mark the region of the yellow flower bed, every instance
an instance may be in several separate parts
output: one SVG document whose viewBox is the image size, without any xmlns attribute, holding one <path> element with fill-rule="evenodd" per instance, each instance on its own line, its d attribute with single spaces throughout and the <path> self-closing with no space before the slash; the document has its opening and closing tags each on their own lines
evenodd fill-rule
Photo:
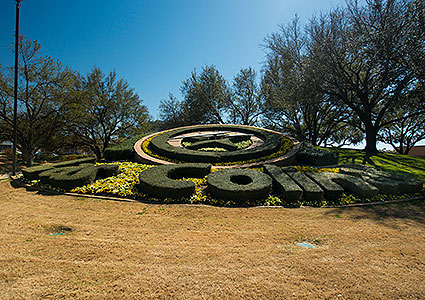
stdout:
<svg viewBox="0 0 425 300">
<path fill-rule="evenodd" d="M 296 168 L 298 172 L 303 172 L 301 173 L 310 172 L 321 173 L 325 172 L 330 173 L 339 173 L 339 168 L 317 168 L 306 166 L 294 166 L 295 170 Z"/>
<path fill-rule="evenodd" d="M 124 197 L 133 198 L 138 196 L 137 187 L 139 183 L 139 176 L 141 172 L 153 166 L 129 162 L 115 162 L 110 164 L 115 164 L 119 166 L 119 175 L 98 180 L 91 184 L 76 188 L 70 191 L 73 192 L 87 194 L 96 194 L 111 195 L 120 197 Z M 102 165 L 98 163 L 97 165 Z"/>
</svg>

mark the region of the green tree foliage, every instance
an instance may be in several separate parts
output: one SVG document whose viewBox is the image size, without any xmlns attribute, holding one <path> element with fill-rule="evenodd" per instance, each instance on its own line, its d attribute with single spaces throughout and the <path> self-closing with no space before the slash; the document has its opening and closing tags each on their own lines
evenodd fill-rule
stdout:
<svg viewBox="0 0 425 300">
<path fill-rule="evenodd" d="M 332 98 L 322 91 L 323 75 L 322 61 L 318 60 L 310 51 L 309 37 L 306 31 L 302 31 L 297 17 L 287 26 L 281 26 L 280 31 L 267 37 L 265 41 L 265 48 L 267 52 L 267 57 L 262 84 L 262 89 L 264 101 L 264 108 L 263 123 L 268 127 L 283 131 L 302 141 L 308 141 L 314 145 L 321 145 L 353 143 L 357 143 L 362 136 L 349 125 L 349 108 L 343 103 Z"/>
<path fill-rule="evenodd" d="M 184 115 L 184 106 L 182 102 L 177 99 L 174 95 L 170 93 L 168 100 L 161 100 L 159 108 L 160 114 L 160 129 L 168 129 L 188 125 L 185 121 L 187 119 Z"/>
<path fill-rule="evenodd" d="M 262 112 L 260 94 L 260 90 L 256 81 L 256 71 L 250 67 L 249 68 L 241 69 L 239 73 L 234 78 L 232 88 L 232 96 L 227 106 L 230 122 L 234 124 L 249 125 L 256 125 Z"/>
<path fill-rule="evenodd" d="M 251 68 L 241 69 L 234 79 L 231 87 L 214 66 L 204 66 L 200 75 L 193 71 L 190 77 L 183 82 L 181 89 L 183 97 L 183 101 L 179 101 L 171 93 L 168 100 L 162 100 L 159 107 L 160 115 L 161 127 L 165 129 L 187 125 L 202 124 L 220 124 L 229 123 L 248 125 L 255 125 L 261 113 L 260 91 L 256 79 L 256 72 Z"/>
<path fill-rule="evenodd" d="M 70 94 L 74 73 L 68 69 L 63 67 L 61 63 L 41 53 L 41 45 L 37 42 L 20 37 L 19 50 L 19 82 L 18 86 L 17 147 L 22 153 L 27 166 L 32 166 L 35 152 L 44 147 L 54 148 L 59 134 L 64 127 L 68 104 L 72 101 Z M 1 69 L 0 84 L 0 128 L 3 136 L 13 141 L 13 126 L 14 72 L 12 67 Z"/>
<path fill-rule="evenodd" d="M 222 124 L 226 122 L 225 114 L 231 95 L 229 88 L 225 80 L 214 65 L 202 67 L 202 72 L 198 75 L 195 70 L 188 79 L 184 81 L 181 89 L 183 96 L 183 109 L 186 123 L 191 124 L 206 124 L 211 123 Z"/>
<path fill-rule="evenodd" d="M 408 117 L 422 110 L 424 103 L 423 98 L 417 98 L 416 101 L 405 101 L 405 103 L 390 110 L 386 117 L 391 120 L 399 120 L 396 122 L 391 122 L 390 124 L 383 127 L 378 136 L 379 140 L 389 144 L 394 148 L 394 150 L 401 154 L 408 154 L 415 144 L 424 139 L 425 139 L 425 113 L 419 114 L 414 117 Z"/>
<path fill-rule="evenodd" d="M 183 100 L 178 101 L 171 93 L 168 100 L 162 100 L 160 106 L 160 115 L 161 127 L 166 129 L 185 125 L 206 124 L 223 124 L 227 122 L 227 109 L 231 100 L 231 92 L 226 81 L 215 67 L 213 65 L 203 67 L 200 75 L 194 70 L 189 78 L 182 82 L 181 89 Z"/>
<path fill-rule="evenodd" d="M 75 92 L 76 101 L 72 109 L 72 118 L 68 122 L 69 131 L 80 145 L 88 147 L 98 158 L 102 158 L 105 150 L 114 140 L 130 136 L 146 131 L 146 126 L 150 124 L 147 109 L 141 102 L 139 97 L 124 79 L 118 79 L 114 70 L 107 75 L 98 68 L 94 67 L 90 73 L 85 77 L 80 76 L 76 83 Z"/>
<path fill-rule="evenodd" d="M 361 128 L 366 136 L 366 150 L 370 152 L 377 152 L 376 145 L 378 133 L 382 128 L 402 120 L 397 117 L 392 120 L 388 118 L 391 108 L 399 106 L 404 101 L 409 101 L 412 91 L 419 81 L 423 80 L 421 72 L 425 63 L 423 56 L 425 44 L 423 40 L 425 33 L 423 29 L 423 5 L 418 1 L 390 0 L 370 0 L 362 7 L 355 1 L 349 1 L 347 9 L 336 9 L 316 20 L 312 20 L 309 33 L 311 41 L 310 50 L 316 59 L 322 62 L 324 68 L 322 89 L 333 99 L 344 102 L 361 122 Z M 411 115 L 405 115 L 402 119 L 412 118 L 423 112 L 417 111 Z M 415 10 L 414 5 L 422 8 L 419 14 Z"/>
</svg>

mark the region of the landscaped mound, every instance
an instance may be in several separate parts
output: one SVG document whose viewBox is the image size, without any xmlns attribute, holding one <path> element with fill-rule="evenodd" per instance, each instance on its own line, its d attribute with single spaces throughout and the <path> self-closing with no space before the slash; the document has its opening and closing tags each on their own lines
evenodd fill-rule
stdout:
<svg viewBox="0 0 425 300">
<path fill-rule="evenodd" d="M 125 162 L 108 164 L 93 164 L 95 158 L 86 158 L 67 162 L 33 167 L 24 169 L 23 175 L 27 182 L 40 187 L 54 190 L 123 197 L 151 201 L 182 203 L 200 203 L 231 206 L 270 205 L 292 206 L 309 205 L 317 206 L 336 205 L 363 202 L 395 200 L 424 195 L 423 182 L 412 177 L 390 173 L 374 168 L 361 165 L 338 165 L 326 168 L 319 168 L 308 166 L 293 166 L 281 168 L 275 165 L 265 164 L 262 168 L 252 169 L 243 168 L 227 169 L 216 167 L 212 169 L 210 164 L 200 163 L 185 163 L 156 166 Z M 214 141 L 215 136 L 202 135 L 192 137 L 184 143 L 200 143 Z M 226 142 L 234 138 L 234 142 L 246 142 L 250 137 L 243 135 L 236 138 L 225 137 Z M 227 135 L 221 131 L 220 135 Z"/>
</svg>

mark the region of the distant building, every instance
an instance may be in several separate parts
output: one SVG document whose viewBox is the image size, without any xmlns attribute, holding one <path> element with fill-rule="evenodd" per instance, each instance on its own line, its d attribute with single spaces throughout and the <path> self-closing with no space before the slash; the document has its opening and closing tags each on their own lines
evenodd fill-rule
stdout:
<svg viewBox="0 0 425 300">
<path fill-rule="evenodd" d="M 7 149 L 12 149 L 13 145 L 14 144 L 10 141 L 3 141 L 1 142 L 0 143 L 0 152 L 2 152 Z"/>
<path fill-rule="evenodd" d="M 425 145 L 421 145 L 417 146 L 413 146 L 413 148 L 409 151 L 408 155 L 413 156 L 420 157 L 424 157 L 425 159 Z M 405 150 L 405 147 L 403 147 L 403 150 Z"/>
</svg>

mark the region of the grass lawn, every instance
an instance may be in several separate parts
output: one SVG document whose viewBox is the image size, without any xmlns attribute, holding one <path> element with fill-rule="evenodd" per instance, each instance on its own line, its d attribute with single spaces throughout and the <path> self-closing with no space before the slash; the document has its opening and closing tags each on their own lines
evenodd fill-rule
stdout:
<svg viewBox="0 0 425 300">
<path fill-rule="evenodd" d="M 0 181 L 0 299 L 271 299 L 423 299 L 425 295 L 425 225 L 425 207 L 423 201 L 414 203 L 360 208 L 230 208 L 182 205 L 150 205 L 137 202 L 118 202 L 60 195 L 50 196 L 15 188 L 7 181 Z M 301 248 L 297 242 L 310 242 L 316 249 Z"/>
<path fill-rule="evenodd" d="M 386 171 L 402 174 L 404 173 L 408 173 L 425 182 L 425 158 L 389 153 L 379 153 L 375 155 L 367 155 L 364 151 L 349 149 L 344 149 L 328 148 L 328 150 L 339 153 L 339 164 L 359 164 L 380 168 Z"/>
</svg>

